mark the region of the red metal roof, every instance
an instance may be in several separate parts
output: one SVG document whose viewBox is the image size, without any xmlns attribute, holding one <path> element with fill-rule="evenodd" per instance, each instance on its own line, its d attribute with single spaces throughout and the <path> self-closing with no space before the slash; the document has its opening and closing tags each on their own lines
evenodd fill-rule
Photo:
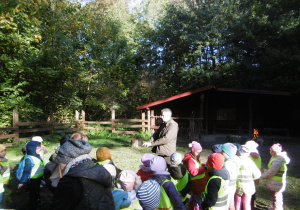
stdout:
<svg viewBox="0 0 300 210">
<path fill-rule="evenodd" d="M 218 91 L 231 92 L 253 93 L 256 94 L 262 94 L 281 95 L 290 96 L 293 94 L 286 92 L 279 92 L 273 91 L 259 90 L 243 89 L 239 89 L 221 88 L 215 88 L 215 86 L 213 85 L 209 85 L 195 90 L 190 91 L 177 95 L 164 99 L 156 101 L 151 103 L 136 107 L 137 110 L 139 110 L 151 107 L 157 105 L 167 102 L 171 101 L 184 97 L 197 93 L 205 91 L 205 90 L 214 89 Z"/>
<path fill-rule="evenodd" d="M 197 93 L 210 89 L 215 89 L 215 86 L 211 85 L 208 85 L 210 86 L 206 86 L 195 90 L 190 91 L 177 95 L 164 99 L 160 100 L 147 104 L 137 107 L 136 109 L 139 110 L 147 108 L 164 103 L 170 101 L 180 98 L 184 97 Z"/>
</svg>

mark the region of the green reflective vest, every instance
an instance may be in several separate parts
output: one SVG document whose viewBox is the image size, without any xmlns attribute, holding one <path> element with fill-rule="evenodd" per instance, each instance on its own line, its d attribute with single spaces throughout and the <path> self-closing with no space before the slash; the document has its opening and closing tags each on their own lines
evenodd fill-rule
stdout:
<svg viewBox="0 0 300 210">
<path fill-rule="evenodd" d="M 190 158 L 194 161 L 195 165 L 195 168 L 198 169 L 201 167 L 202 167 L 201 162 L 194 159 L 195 158 Z M 201 179 L 205 177 L 205 173 L 203 173 L 196 176 L 194 176 L 190 179 L 192 180 Z"/>
<path fill-rule="evenodd" d="M 161 184 L 161 194 L 160 201 L 159 205 L 157 209 L 160 210 L 169 210 L 173 209 L 172 203 L 171 202 L 163 187 L 163 186 L 165 183 L 171 181 L 167 179 Z"/>
<path fill-rule="evenodd" d="M 8 160 L 4 162 L 0 162 L 0 165 L 8 167 L 7 168 L 7 170 L 3 173 L 2 177 L 3 175 L 3 183 L 6 184 L 8 183 L 10 176 L 10 164 Z"/>
<path fill-rule="evenodd" d="M 3 179 L 2 175 L 1 174 L 0 172 L 0 193 L 4 192 Z"/>
<path fill-rule="evenodd" d="M 171 177 L 171 181 L 172 181 L 176 188 L 179 193 L 185 188 L 188 183 L 189 179 L 188 172 L 186 172 L 186 173 L 181 179 L 177 180 L 176 180 Z M 187 194 L 184 198 L 183 196 L 182 198 L 183 203 L 187 198 Z"/>
<path fill-rule="evenodd" d="M 259 156 L 258 158 L 254 158 L 250 155 L 249 157 L 255 164 L 260 170 L 261 168 L 261 157 Z"/>
<path fill-rule="evenodd" d="M 112 162 L 111 161 L 109 158 L 108 160 L 100 161 L 96 163 L 103 166 L 104 164 L 108 164 Z"/>
<path fill-rule="evenodd" d="M 30 178 L 33 179 L 39 178 L 43 176 L 45 163 L 43 162 L 45 161 L 41 160 L 38 158 L 34 156 L 29 155 L 32 159 L 34 163 L 33 168 L 32 167 Z"/>
<path fill-rule="evenodd" d="M 209 207 L 209 210 L 223 210 L 228 209 L 228 205 L 227 202 L 229 190 L 228 189 L 229 184 L 229 180 L 224 180 L 222 177 L 214 175 L 208 180 L 208 182 L 205 189 L 203 201 L 205 200 L 205 198 L 207 195 L 208 194 L 207 187 L 210 181 L 211 180 L 216 178 L 220 179 L 221 183 L 220 190 L 219 188 L 218 194 L 218 198 L 215 205 L 211 207 Z"/>
<path fill-rule="evenodd" d="M 282 181 L 286 179 L 287 167 L 285 163 L 285 162 L 278 158 L 272 158 L 268 164 L 268 168 L 270 168 L 272 164 L 273 161 L 276 160 L 280 160 L 282 163 L 282 165 L 280 169 L 275 176 L 274 176 L 269 179 L 275 180 L 273 181 L 284 182 Z"/>
</svg>

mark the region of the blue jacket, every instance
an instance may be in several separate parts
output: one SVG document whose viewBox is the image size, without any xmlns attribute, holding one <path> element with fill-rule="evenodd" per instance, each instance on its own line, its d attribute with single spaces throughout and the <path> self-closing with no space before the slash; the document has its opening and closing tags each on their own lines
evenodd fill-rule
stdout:
<svg viewBox="0 0 300 210">
<path fill-rule="evenodd" d="M 26 183 L 30 180 L 29 179 L 31 172 L 33 166 L 31 161 L 28 157 L 25 161 L 25 165 L 24 169 L 23 174 L 20 181 L 22 185 L 23 184 Z M 29 155 L 34 156 L 40 159 L 41 159 L 40 155 L 36 154 L 36 149 L 40 142 L 35 141 L 31 141 L 27 143 L 26 146 L 27 155 Z"/>
</svg>

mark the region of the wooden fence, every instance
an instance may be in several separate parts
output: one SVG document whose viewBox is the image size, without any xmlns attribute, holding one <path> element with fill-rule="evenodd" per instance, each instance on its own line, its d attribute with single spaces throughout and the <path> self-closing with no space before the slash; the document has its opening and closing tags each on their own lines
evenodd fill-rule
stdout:
<svg viewBox="0 0 300 210">
<path fill-rule="evenodd" d="M 37 122 L 19 122 L 19 115 L 18 111 L 14 110 L 13 113 L 13 127 L 0 127 L 0 131 L 4 132 L 6 134 L 0 134 L 0 140 L 6 139 L 13 138 L 13 142 L 23 141 L 29 139 L 34 135 L 39 135 L 40 132 L 42 137 L 46 138 L 47 137 L 52 138 L 54 133 L 65 133 L 84 132 L 87 130 L 111 130 L 112 133 L 121 134 L 137 134 L 140 130 L 145 131 L 146 129 L 150 130 L 150 112 L 148 112 L 148 119 L 145 118 L 145 113 L 142 113 L 141 119 L 115 119 L 115 110 L 112 110 L 111 117 L 111 121 L 85 121 L 85 113 L 83 110 L 81 113 L 81 118 L 80 120 L 79 112 L 75 110 L 75 122 L 67 123 L 55 123 L 53 113 L 51 113 L 47 121 Z M 12 142 L 5 145 L 8 146 L 12 146 Z M 24 137 L 20 138 L 20 133 Z M 25 137 L 25 133 L 29 135 Z M 45 133 L 49 133 L 46 136 Z"/>
</svg>

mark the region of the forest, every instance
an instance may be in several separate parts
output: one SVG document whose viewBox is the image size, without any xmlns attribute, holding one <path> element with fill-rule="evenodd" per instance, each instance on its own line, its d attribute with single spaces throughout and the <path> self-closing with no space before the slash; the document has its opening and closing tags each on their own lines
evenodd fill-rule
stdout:
<svg viewBox="0 0 300 210">
<path fill-rule="evenodd" d="M 118 110 L 118 116 L 128 118 L 139 116 L 136 107 L 147 103 L 208 85 L 227 88 L 283 91 L 297 93 L 300 89 L 300 1 L 294 0 L 135 0 L 88 0 L 84 1 L 68 0 L 8 0 L 0 2 L 0 127 L 11 126 L 13 108 L 21 113 L 21 120 L 38 121 L 44 118 L 51 111 L 62 120 L 70 119 L 74 114 L 74 110 L 85 110 L 88 120 L 101 120 L 109 118 L 111 109 Z"/>
</svg>

